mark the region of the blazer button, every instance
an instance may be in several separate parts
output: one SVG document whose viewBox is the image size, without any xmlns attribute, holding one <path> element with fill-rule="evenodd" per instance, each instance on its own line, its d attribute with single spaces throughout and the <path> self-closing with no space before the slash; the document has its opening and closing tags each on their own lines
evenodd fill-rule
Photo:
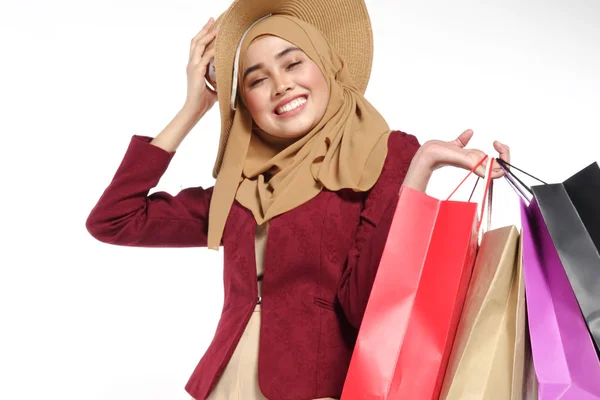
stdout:
<svg viewBox="0 0 600 400">
<path fill-rule="evenodd" d="M 256 304 L 259 305 L 262 303 L 262 297 L 259 296 L 257 300 Z"/>
</svg>

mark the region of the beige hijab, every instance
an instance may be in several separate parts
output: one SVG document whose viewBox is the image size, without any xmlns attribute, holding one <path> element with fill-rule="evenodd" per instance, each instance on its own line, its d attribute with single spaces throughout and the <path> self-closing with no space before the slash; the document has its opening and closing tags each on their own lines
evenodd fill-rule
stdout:
<svg viewBox="0 0 600 400">
<path fill-rule="evenodd" d="M 225 224 L 234 199 L 252 212 L 256 221 L 259 225 L 308 201 L 318 195 L 323 188 L 333 191 L 348 188 L 357 191 L 367 191 L 375 184 L 381 172 L 387 153 L 387 143 L 390 130 L 385 120 L 354 85 L 343 60 L 314 26 L 291 16 L 274 15 L 259 22 L 252 27 L 241 43 L 240 54 L 241 64 L 238 69 L 238 83 L 245 68 L 243 62 L 248 47 L 258 38 L 265 35 L 277 36 L 299 47 L 322 71 L 330 90 L 330 100 L 323 118 L 313 129 L 300 139 L 290 142 L 270 136 L 253 127 L 251 116 L 244 105 L 242 87 L 238 91 L 237 105 L 221 169 L 214 188 L 209 214 L 208 247 L 216 250 L 220 245 Z"/>
</svg>

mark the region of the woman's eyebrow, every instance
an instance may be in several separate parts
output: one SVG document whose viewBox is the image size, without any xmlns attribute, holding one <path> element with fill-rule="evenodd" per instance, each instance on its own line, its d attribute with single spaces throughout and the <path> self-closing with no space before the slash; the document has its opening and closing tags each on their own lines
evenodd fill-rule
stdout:
<svg viewBox="0 0 600 400">
<path fill-rule="evenodd" d="M 296 51 L 300 51 L 302 50 L 297 47 L 289 47 L 276 54 L 275 59 L 279 59 L 292 52 Z M 244 80 L 247 76 L 247 75 L 255 71 L 264 67 L 264 63 L 259 63 L 254 65 L 247 68 L 244 73 L 243 78 Z"/>
<path fill-rule="evenodd" d="M 297 51 L 301 51 L 302 50 L 297 47 L 289 47 L 278 53 L 275 57 L 277 59 L 279 59 L 291 52 Z"/>
<path fill-rule="evenodd" d="M 246 69 L 244 73 L 243 78 L 244 79 L 251 73 L 259 69 L 263 68 L 264 64 L 260 63 L 258 63 Z"/>
</svg>

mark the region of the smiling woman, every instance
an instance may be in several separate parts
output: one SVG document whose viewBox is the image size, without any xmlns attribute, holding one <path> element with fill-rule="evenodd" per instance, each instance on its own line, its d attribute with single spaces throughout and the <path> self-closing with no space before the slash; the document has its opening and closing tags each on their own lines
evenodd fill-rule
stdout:
<svg viewBox="0 0 600 400">
<path fill-rule="evenodd" d="M 224 248 L 224 306 L 214 338 L 185 387 L 195 399 L 303 400 L 340 398 L 353 349 L 402 186 L 424 191 L 433 170 L 444 164 L 470 169 L 485 155 L 479 150 L 465 148 L 473 132 L 467 130 L 453 142 L 432 141 L 421 146 L 414 136 L 391 130 L 380 112 L 364 97 L 372 63 L 372 40 L 370 22 L 363 0 L 236 0 L 215 27 L 212 19 L 192 41 L 188 66 L 188 92 L 184 108 L 156 138 L 134 136 L 118 172 L 88 217 L 87 228 L 94 237 L 106 243 L 134 246 Z M 173 196 L 165 192 L 149 193 L 166 169 L 181 141 L 218 99 L 222 125 L 220 143 L 214 170 L 214 188 L 190 187 Z M 215 58 L 217 93 L 207 87 L 205 79 L 209 64 Z M 496 142 L 500 156 L 508 161 L 508 148 Z M 485 164 L 477 171 L 483 176 Z"/>
</svg>

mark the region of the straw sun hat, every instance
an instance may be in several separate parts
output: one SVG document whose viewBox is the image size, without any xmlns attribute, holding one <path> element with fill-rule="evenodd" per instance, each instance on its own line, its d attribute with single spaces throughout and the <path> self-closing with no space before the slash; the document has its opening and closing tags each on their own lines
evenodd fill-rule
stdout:
<svg viewBox="0 0 600 400">
<path fill-rule="evenodd" d="M 213 177 L 216 178 L 220 170 L 233 119 L 235 107 L 236 85 L 232 83 L 237 81 L 237 64 L 234 72 L 234 66 L 239 45 L 245 33 L 256 22 L 267 15 L 289 15 L 305 21 L 317 27 L 329 41 L 331 45 L 343 58 L 357 87 L 364 93 L 370 76 L 373 56 L 373 38 L 371 24 L 364 0 L 235 0 L 227 10 L 220 15 L 215 26 L 220 25 L 220 29 L 216 39 L 209 47 L 216 46 L 214 69 L 216 73 L 216 86 L 221 118 L 221 130 L 218 154 L 213 171 Z"/>
</svg>

